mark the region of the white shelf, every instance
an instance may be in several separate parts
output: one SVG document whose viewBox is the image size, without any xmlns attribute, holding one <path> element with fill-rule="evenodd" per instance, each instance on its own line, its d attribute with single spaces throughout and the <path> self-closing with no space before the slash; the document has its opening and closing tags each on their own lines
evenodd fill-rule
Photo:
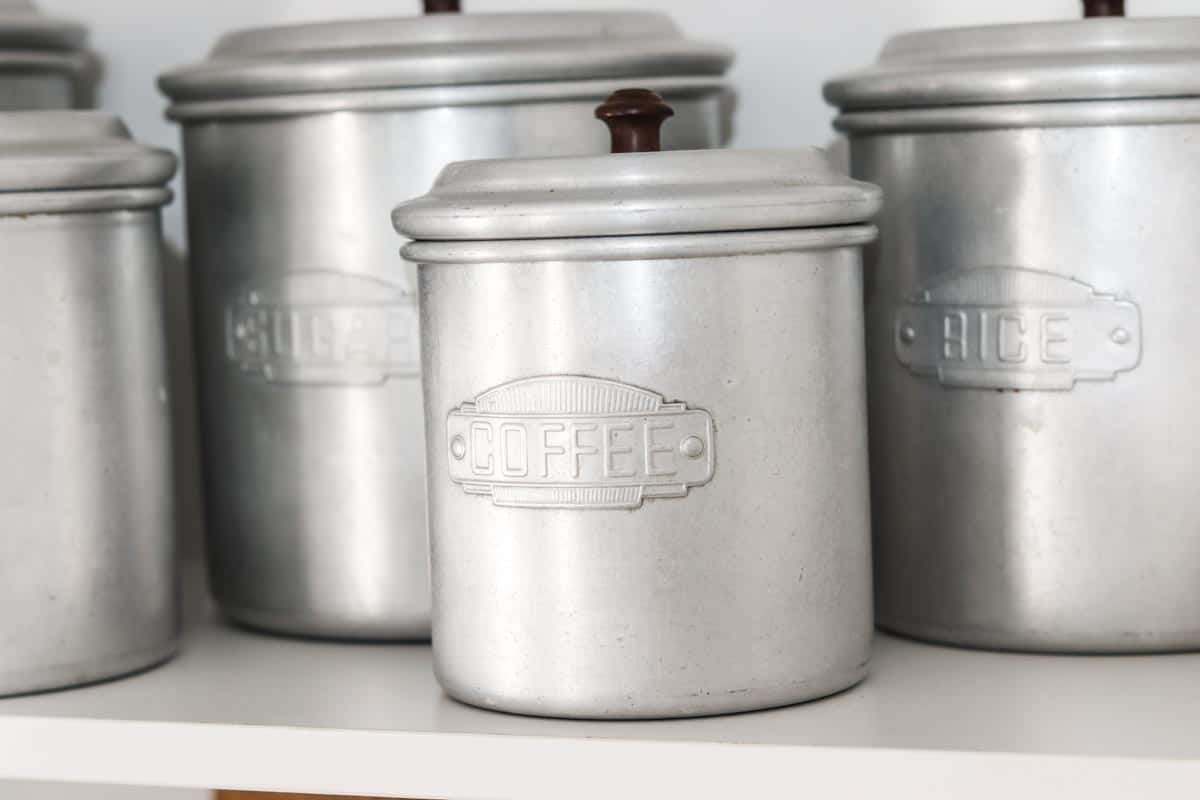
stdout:
<svg viewBox="0 0 1200 800">
<path fill-rule="evenodd" d="M 1200 786 L 1200 656 L 1081 658 L 992 654 L 934 647 L 882 636 L 878 639 L 872 676 L 859 689 L 825 701 L 771 712 L 675 722 L 597 723 L 539 720 L 485 712 L 458 704 L 441 694 L 432 676 L 426 647 L 323 644 L 259 636 L 224 626 L 206 610 L 193 608 L 182 654 L 168 665 L 135 678 L 73 691 L 0 701 L 0 779 L 342 793 L 425 798 L 514 798 L 538 800 L 848 797 L 997 800 L 1015 797 L 1104 798 L 1177 797 Z"/>
</svg>

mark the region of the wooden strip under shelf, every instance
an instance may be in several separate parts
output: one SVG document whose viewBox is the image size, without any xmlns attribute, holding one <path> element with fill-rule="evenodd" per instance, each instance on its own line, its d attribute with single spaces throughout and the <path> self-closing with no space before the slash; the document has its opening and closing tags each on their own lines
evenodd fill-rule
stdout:
<svg viewBox="0 0 1200 800">
<path fill-rule="evenodd" d="M 214 800 L 384 800 L 384 798 L 370 798 L 358 796 L 351 797 L 345 796 L 336 797 L 324 795 L 294 794 L 265 793 L 230 790 L 221 790 L 214 793 Z"/>
</svg>

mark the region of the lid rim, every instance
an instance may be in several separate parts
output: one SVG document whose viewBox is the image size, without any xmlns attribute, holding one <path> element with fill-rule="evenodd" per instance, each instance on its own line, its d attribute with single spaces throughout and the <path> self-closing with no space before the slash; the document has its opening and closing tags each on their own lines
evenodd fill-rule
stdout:
<svg viewBox="0 0 1200 800">
<path fill-rule="evenodd" d="M 173 102 L 166 110 L 166 118 L 183 123 L 222 119 L 247 119 L 281 117 L 349 111 L 401 111 L 433 108 L 500 105 L 581 100 L 599 102 L 617 86 L 612 79 L 545 81 L 515 83 L 396 88 L 304 93 L 228 99 Z M 628 81 L 677 99 L 729 91 L 729 85 L 723 78 L 668 75 L 659 77 L 635 77 Z"/>
<path fill-rule="evenodd" d="M 166 187 L 111 187 L 98 189 L 37 191 L 25 192 L 0 192 L 0 218 L 51 216 L 71 214 L 88 214 L 121 211 L 155 210 L 170 204 L 174 198 L 174 193 Z"/>
<path fill-rule="evenodd" d="M 165 186 L 173 177 L 177 168 L 177 158 L 166 151 L 148 149 L 139 155 L 132 153 L 100 163 L 77 163 L 66 159 L 50 156 L 34 159 L 24 159 L 10 164 L 0 156 L 0 195 L 50 191 L 76 191 L 92 189 L 121 189 L 154 188 Z M 69 169 L 72 175 L 68 183 L 62 183 L 58 178 Z M 5 188 L 16 185 L 23 181 L 22 188 Z"/>
<path fill-rule="evenodd" d="M 1099 80 L 1097 67 L 1085 65 L 1041 69 L 1017 75 L 997 70 L 961 70 L 937 79 L 919 78 L 872 77 L 855 83 L 835 81 L 825 85 L 824 98 L 832 105 L 846 112 L 1036 103 L 1100 101 L 1200 97 L 1200 62 L 1157 65 L 1154 71 L 1138 70 L 1122 75 L 1110 74 L 1109 80 Z"/>
<path fill-rule="evenodd" d="M 833 121 L 834 128 L 850 135 L 880 135 L 892 133 L 935 133 L 978 130 L 1186 124 L 1200 123 L 1200 97 L 1132 98 L 949 106 L 859 110 L 841 113 Z"/>
<path fill-rule="evenodd" d="M 565 82 L 578 80 L 627 79 L 639 76 L 657 77 L 662 76 L 723 77 L 734 59 L 731 50 L 720 53 L 693 48 L 680 48 L 670 51 L 632 53 L 609 52 L 590 62 L 564 65 L 556 63 L 569 55 L 566 51 L 538 53 L 521 64 L 505 66 L 507 59 L 476 55 L 457 76 L 447 56 L 389 62 L 381 59 L 358 59 L 345 61 L 338 68 L 361 69 L 353 78 L 330 74 L 325 65 L 309 65 L 307 74 L 283 64 L 251 64 L 245 68 L 223 67 L 185 76 L 177 72 L 163 74 L 158 81 L 159 90 L 175 103 L 215 100 L 249 99 L 319 93 L 470 86 L 499 86 L 517 83 Z"/>
<path fill-rule="evenodd" d="M 806 230 L 859 225 L 879 211 L 881 194 L 861 191 L 857 195 L 812 202 L 732 204 L 704 209 L 692 209 L 686 221 L 679 221 L 675 209 L 624 204 L 623 208 L 630 216 L 624 224 L 593 220 L 604 209 L 601 204 L 580 204 L 575 208 L 557 208 L 539 215 L 517 210 L 506 213 L 483 204 L 465 213 L 487 214 L 489 224 L 505 224 L 514 235 L 500 238 L 481 238 L 465 233 L 456 235 L 446 232 L 460 230 L 462 215 L 451 212 L 421 214 L 419 224 L 410 224 L 402 211 L 393 212 L 393 225 L 415 240 L 429 242 L 504 241 L 526 241 L 542 239 L 579 239 L 742 232 L 772 230 Z M 554 234 L 565 220 L 571 220 L 574 233 L 568 236 Z M 420 207 L 414 204 L 405 211 L 410 212 Z"/>
<path fill-rule="evenodd" d="M 88 50 L 63 51 L 43 50 L 0 50 L 0 71 L 38 69 L 69 74 L 79 78 L 89 78 L 99 71 L 99 60 L 93 52 Z"/>
<path fill-rule="evenodd" d="M 444 264 L 465 265 L 559 261 L 612 262 L 658 260 L 817 251 L 862 247 L 878 239 L 878 229 L 871 223 L 819 228 L 752 230 L 746 231 L 551 239 L 461 241 L 413 241 L 402 247 L 402 256 L 413 263 L 436 266 Z"/>
</svg>

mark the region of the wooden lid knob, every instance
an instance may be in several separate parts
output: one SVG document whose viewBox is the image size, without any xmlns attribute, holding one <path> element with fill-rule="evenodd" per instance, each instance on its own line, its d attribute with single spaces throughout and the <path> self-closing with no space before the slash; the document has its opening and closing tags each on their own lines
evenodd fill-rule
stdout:
<svg viewBox="0 0 1200 800">
<path fill-rule="evenodd" d="M 674 116 L 674 111 L 655 91 L 643 89 L 622 89 L 609 96 L 605 102 L 596 109 L 595 116 L 607 124 L 612 136 L 612 153 L 657 152 L 661 150 L 661 128 L 666 119 Z"/>
<path fill-rule="evenodd" d="M 460 0 L 424 0 L 424 10 L 426 14 L 453 13 L 461 13 L 461 4 Z"/>
<path fill-rule="evenodd" d="M 1084 0 L 1084 15 L 1087 18 L 1100 17 L 1125 17 L 1125 0 Z"/>
</svg>

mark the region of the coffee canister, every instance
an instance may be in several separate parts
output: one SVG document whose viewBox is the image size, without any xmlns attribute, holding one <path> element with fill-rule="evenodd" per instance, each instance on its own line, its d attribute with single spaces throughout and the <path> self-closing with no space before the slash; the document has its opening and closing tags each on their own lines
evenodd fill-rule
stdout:
<svg viewBox="0 0 1200 800">
<path fill-rule="evenodd" d="M 605 138 L 586 114 L 618 80 L 637 79 L 674 97 L 684 111 L 666 135 L 676 147 L 708 147 L 722 143 L 727 49 L 686 39 L 668 18 L 651 13 L 557 13 L 464 15 L 451 13 L 246 31 L 224 37 L 208 62 L 165 75 L 160 84 L 175 102 L 168 114 L 184 125 L 189 227 L 213 589 L 227 615 L 256 627 L 297 634 L 374 639 L 421 638 L 429 634 L 429 594 L 415 269 L 399 262 L 387 214 L 397 198 L 421 194 L 445 164 L 456 159 L 518 155 L 604 152 Z"/>
<path fill-rule="evenodd" d="M 98 62 L 86 48 L 87 33 L 83 25 L 43 15 L 29 0 L 0 0 L 0 111 L 83 108 L 91 106 L 98 72 Z"/>
<path fill-rule="evenodd" d="M 1189 344 L 1200 337 L 1200 279 L 1193 263 L 1200 239 L 1192 214 L 1200 195 L 1200 18 L 1136 19 L 1098 17 L 1079 20 L 918 32 L 891 40 L 877 66 L 828 83 L 825 95 L 842 109 L 836 125 L 849 135 L 854 175 L 885 188 L 880 244 L 867 259 L 867 311 L 878 620 L 891 630 L 933 640 L 992 648 L 1072 652 L 1140 652 L 1200 647 L 1200 497 L 1195 490 L 1200 431 L 1193 408 L 1200 400 L 1200 366 L 1193 366 Z M 1119 13 L 1119 3 L 1090 3 L 1087 14 Z"/>
<path fill-rule="evenodd" d="M 437 677 L 451 696 L 484 707 L 537 715 L 594 718 L 680 717 L 756 709 L 810 699 L 848 688 L 864 676 L 872 630 L 860 247 L 876 236 L 868 221 L 880 203 L 878 190 L 832 171 L 823 152 L 812 150 L 641 152 L 598 156 L 468 162 L 447 166 L 428 196 L 399 206 L 393 217 L 399 232 L 416 240 L 404 254 L 419 265 L 434 590 L 434 648 Z M 669 113 L 645 91 L 617 94 L 600 111 L 613 124 L 616 149 L 654 147 L 652 123 Z"/>
<path fill-rule="evenodd" d="M 0 492 L 0 695 L 59 688 L 113 677 L 158 663 L 174 652 L 177 632 L 171 466 L 161 283 L 159 208 L 171 198 L 164 186 L 176 171 L 173 155 L 136 144 L 119 120 L 97 112 L 0 113 L 0 245 L 5 255 L 0 285 L 0 437 L 6 449 Z"/>
</svg>

